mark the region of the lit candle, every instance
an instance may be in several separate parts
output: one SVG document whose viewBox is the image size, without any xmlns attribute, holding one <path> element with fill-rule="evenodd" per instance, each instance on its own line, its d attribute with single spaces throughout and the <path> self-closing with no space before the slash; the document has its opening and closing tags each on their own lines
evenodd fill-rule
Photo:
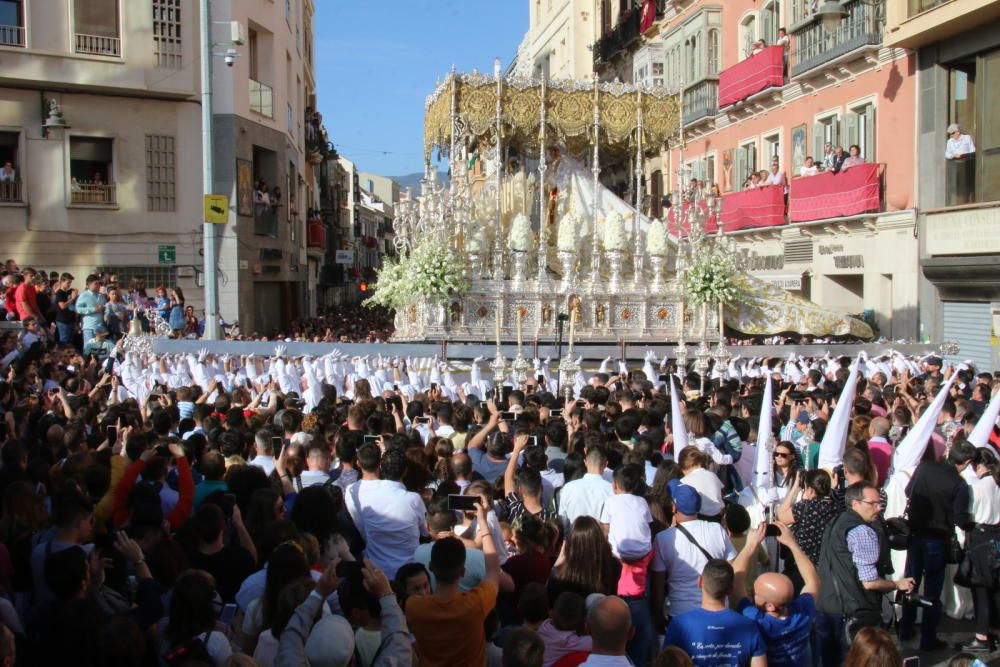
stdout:
<svg viewBox="0 0 1000 667">
<path fill-rule="evenodd" d="M 500 326 L 501 308 L 500 304 L 497 304 L 495 318 L 495 326 L 496 344 L 499 351 L 501 344 L 501 330 Z"/>
<path fill-rule="evenodd" d="M 522 345 L 522 314 L 519 306 L 516 311 L 516 326 L 517 342 L 518 352 L 520 353 Z"/>
<path fill-rule="evenodd" d="M 685 307 L 683 296 L 679 304 L 679 328 L 680 338 L 684 338 Z"/>
<path fill-rule="evenodd" d="M 723 318 L 724 314 L 724 304 L 720 301 L 718 305 L 718 320 L 720 341 L 723 341 L 724 337 L 724 323 Z"/>
</svg>

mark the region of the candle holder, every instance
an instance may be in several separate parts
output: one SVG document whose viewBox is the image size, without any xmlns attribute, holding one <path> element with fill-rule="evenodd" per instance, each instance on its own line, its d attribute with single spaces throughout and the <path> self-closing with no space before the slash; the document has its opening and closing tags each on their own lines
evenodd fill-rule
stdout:
<svg viewBox="0 0 1000 667">
<path fill-rule="evenodd" d="M 562 279 L 559 288 L 559 293 L 568 293 L 572 292 L 576 281 L 576 274 L 577 252 L 558 251 L 557 255 L 562 267 Z"/>
<path fill-rule="evenodd" d="M 568 402 L 574 398 L 574 386 L 577 374 L 580 370 L 580 366 L 572 356 L 572 349 L 570 349 L 560 362 L 559 369 L 560 386 L 562 390 L 564 401 Z"/>
<path fill-rule="evenodd" d="M 528 253 L 524 251 L 511 251 L 511 289 L 518 290 L 523 288 L 527 280 L 527 273 Z"/>
<path fill-rule="evenodd" d="M 608 250 L 604 252 L 608 262 L 609 272 L 608 293 L 612 295 L 620 294 L 622 286 L 622 276 L 624 261 L 624 252 L 621 250 Z"/>
<path fill-rule="evenodd" d="M 493 383 L 496 388 L 500 388 L 503 385 L 507 368 L 507 364 L 501 348 L 498 345 L 496 352 L 496 356 L 489 366 L 493 374 Z"/>
<path fill-rule="evenodd" d="M 533 367 L 531 363 L 523 355 L 521 348 L 519 347 L 516 356 L 512 362 L 511 367 L 514 377 L 515 382 L 519 388 L 523 388 L 528 382 L 529 372 Z"/>
</svg>

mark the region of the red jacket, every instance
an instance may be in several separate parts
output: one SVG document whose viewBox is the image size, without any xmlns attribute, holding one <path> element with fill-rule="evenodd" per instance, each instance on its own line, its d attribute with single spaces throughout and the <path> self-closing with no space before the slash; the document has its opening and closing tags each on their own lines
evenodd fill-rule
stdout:
<svg viewBox="0 0 1000 667">
<path fill-rule="evenodd" d="M 195 487 L 189 463 L 186 458 L 177 459 L 179 500 L 173 511 L 165 517 L 175 531 L 192 513 Z M 116 528 L 121 527 L 128 518 L 129 511 L 128 498 L 139 476 L 146 466 L 146 462 L 140 459 L 129 468 L 119 482 L 115 490 L 115 503 L 113 517 L 113 523 Z"/>
</svg>

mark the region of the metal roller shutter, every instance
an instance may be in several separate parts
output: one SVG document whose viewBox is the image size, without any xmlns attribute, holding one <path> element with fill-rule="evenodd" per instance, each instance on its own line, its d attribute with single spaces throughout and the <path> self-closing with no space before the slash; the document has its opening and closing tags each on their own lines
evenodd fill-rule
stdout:
<svg viewBox="0 0 1000 667">
<path fill-rule="evenodd" d="M 960 353 L 955 357 L 948 357 L 952 361 L 972 360 L 976 365 L 978 371 L 992 371 L 991 326 L 991 311 L 989 302 L 975 302 L 943 301 L 943 340 L 960 343 Z"/>
</svg>

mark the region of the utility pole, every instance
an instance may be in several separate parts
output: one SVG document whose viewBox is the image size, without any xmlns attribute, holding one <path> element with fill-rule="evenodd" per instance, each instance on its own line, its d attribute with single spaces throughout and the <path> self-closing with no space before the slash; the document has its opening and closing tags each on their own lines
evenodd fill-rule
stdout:
<svg viewBox="0 0 1000 667">
<path fill-rule="evenodd" d="M 203 195 L 213 194 L 214 186 L 213 149 L 212 67 L 213 51 L 211 29 L 210 0 L 200 0 L 201 76 L 202 146 L 203 180 Z M 203 273 L 205 301 L 206 323 L 204 335 L 206 339 L 215 340 L 220 338 L 217 267 L 216 229 L 214 224 L 203 221 Z"/>
</svg>

